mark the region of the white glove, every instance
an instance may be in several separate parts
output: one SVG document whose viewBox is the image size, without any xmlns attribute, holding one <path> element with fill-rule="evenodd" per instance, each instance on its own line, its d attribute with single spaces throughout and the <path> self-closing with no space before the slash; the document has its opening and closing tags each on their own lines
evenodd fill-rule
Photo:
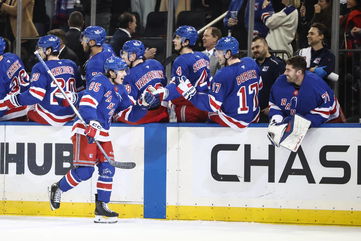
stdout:
<svg viewBox="0 0 361 241">
<path fill-rule="evenodd" d="M 185 99 L 190 100 L 196 93 L 197 92 L 196 89 L 191 83 L 185 76 L 182 76 L 178 78 L 179 83 L 177 86 L 177 90 Z"/>
</svg>

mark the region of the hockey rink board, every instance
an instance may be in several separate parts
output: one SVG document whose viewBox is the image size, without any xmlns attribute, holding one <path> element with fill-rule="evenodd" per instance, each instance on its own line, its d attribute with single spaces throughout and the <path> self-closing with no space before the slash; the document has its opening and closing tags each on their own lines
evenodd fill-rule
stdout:
<svg viewBox="0 0 361 241">
<path fill-rule="evenodd" d="M 310 129 L 299 151 L 295 153 L 272 146 L 266 137 L 267 127 L 262 124 L 256 124 L 241 132 L 237 132 L 231 129 L 208 124 L 152 124 L 137 126 L 116 124 L 111 128 L 111 133 L 116 159 L 136 162 L 136 168 L 129 170 L 117 169 L 114 179 L 113 190 L 110 207 L 121 214 L 125 218 L 140 218 L 243 221 L 282 223 L 329 224 L 344 225 L 361 225 L 361 126 L 356 124 L 334 125 L 325 125 L 320 128 Z M 54 212 L 49 209 L 47 187 L 61 178 L 70 167 L 72 152 L 70 138 L 71 126 L 53 127 L 31 124 L 9 122 L 0 124 L 0 214 L 12 215 L 79 216 L 92 216 L 94 208 L 94 197 L 97 174 L 95 170 L 92 180 L 82 183 L 75 189 L 63 194 L 61 208 Z"/>
</svg>

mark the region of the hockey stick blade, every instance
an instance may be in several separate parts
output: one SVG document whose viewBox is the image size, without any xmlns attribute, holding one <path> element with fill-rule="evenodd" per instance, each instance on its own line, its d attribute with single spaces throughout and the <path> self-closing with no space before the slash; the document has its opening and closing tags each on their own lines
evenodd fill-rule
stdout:
<svg viewBox="0 0 361 241">
<path fill-rule="evenodd" d="M 108 160 L 109 164 L 110 164 L 115 167 L 123 169 L 132 169 L 136 167 L 136 163 L 132 162 L 122 162 L 110 160 Z"/>
</svg>

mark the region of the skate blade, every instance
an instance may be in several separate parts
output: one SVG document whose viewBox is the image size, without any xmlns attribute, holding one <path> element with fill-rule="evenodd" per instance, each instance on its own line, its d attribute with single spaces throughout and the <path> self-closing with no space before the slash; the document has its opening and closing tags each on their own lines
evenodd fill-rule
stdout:
<svg viewBox="0 0 361 241">
<path fill-rule="evenodd" d="M 96 215 L 94 221 L 94 223 L 117 223 L 118 221 L 118 217 L 108 217 L 104 216 Z"/>
</svg>

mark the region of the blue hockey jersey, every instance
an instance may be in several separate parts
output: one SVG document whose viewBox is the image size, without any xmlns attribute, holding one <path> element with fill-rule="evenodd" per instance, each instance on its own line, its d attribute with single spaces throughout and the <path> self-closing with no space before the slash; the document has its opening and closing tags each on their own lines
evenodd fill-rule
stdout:
<svg viewBox="0 0 361 241">
<path fill-rule="evenodd" d="M 2 99 L 8 94 L 18 94 L 23 92 L 29 88 L 29 77 L 25 69 L 24 70 L 24 65 L 20 58 L 16 55 L 12 53 L 4 53 L 0 62 L 0 99 Z M 20 107 L 5 111 L 0 111 L 0 120 L 7 120 L 15 118 L 26 115 L 27 109 L 26 105 L 25 107 Z"/>
<path fill-rule="evenodd" d="M 101 141 L 110 141 L 109 131 L 113 115 L 117 112 L 122 109 L 128 108 L 129 106 L 134 104 L 129 97 L 123 85 L 114 85 L 107 77 L 102 74 L 97 74 L 99 75 L 94 76 L 86 90 L 84 92 L 79 104 L 79 112 L 82 117 L 87 124 L 92 120 L 98 121 L 102 127 L 98 140 Z M 72 133 L 76 133 L 84 135 L 85 127 L 82 122 L 78 120 L 74 123 Z"/>
<path fill-rule="evenodd" d="M 285 75 L 281 75 L 276 81 L 272 87 L 270 97 L 270 108 L 269 117 L 271 120 L 274 115 L 281 115 L 283 118 L 292 115 L 298 114 L 311 121 L 311 127 L 318 127 L 323 123 L 338 118 L 340 114 L 340 106 L 332 90 L 322 78 L 315 74 L 308 71 L 306 71 L 302 84 L 298 87 L 293 84 L 288 82 Z"/>
<path fill-rule="evenodd" d="M 113 51 L 109 48 L 107 47 L 103 47 L 103 50 L 95 55 L 90 57 L 85 64 L 85 76 L 86 84 L 87 88 L 91 80 L 94 76 L 100 73 L 104 73 L 105 72 L 104 68 L 104 64 L 107 58 L 108 58 L 114 55 Z"/>
<path fill-rule="evenodd" d="M 141 63 L 130 69 L 128 74 L 125 76 L 123 84 L 126 88 L 127 92 L 135 104 L 140 97 L 142 93 L 150 86 L 151 86 L 157 89 L 166 85 L 167 81 L 164 71 L 163 65 L 158 61 L 153 59 L 149 59 Z M 145 116 L 149 111 L 137 105 L 132 105 L 126 109 L 119 112 L 115 118 L 119 121 L 123 120 L 135 122 Z"/>
<path fill-rule="evenodd" d="M 242 58 L 240 62 L 221 68 L 216 74 L 211 82 L 210 94 L 197 93 L 190 101 L 198 108 L 210 112 L 217 112 L 217 113 L 224 123 L 233 128 L 242 128 L 247 127 L 251 122 L 257 122 L 260 110 L 258 99 L 258 95 L 263 86 L 262 79 L 260 76 L 260 71 L 258 66 L 254 60 L 248 57 Z"/>
<path fill-rule="evenodd" d="M 35 105 L 31 108 L 51 125 L 56 126 L 62 125 L 73 119 L 75 115 L 74 112 L 70 106 L 66 107 L 59 104 L 54 96 L 57 91 L 59 91 L 56 84 L 49 75 L 44 67 L 41 63 L 37 63 L 32 69 L 30 89 L 18 95 L 18 100 L 21 105 Z M 59 60 L 50 60 L 45 62 L 58 82 L 63 88 L 64 91 L 76 92 L 76 83 L 80 80 L 80 76 L 77 70 L 77 66 L 73 61 L 65 59 Z"/>
<path fill-rule="evenodd" d="M 172 69 L 171 73 L 172 79 L 170 83 L 166 87 L 169 91 L 169 96 L 164 100 L 172 100 L 177 98 L 182 97 L 176 90 L 176 85 L 173 79 L 177 77 L 183 76 L 187 77 L 192 84 L 197 90 L 197 92 L 208 93 L 209 83 L 211 75 L 210 72 L 210 66 L 209 57 L 204 53 L 198 52 L 183 54 L 177 57 L 172 65 Z"/>
</svg>

